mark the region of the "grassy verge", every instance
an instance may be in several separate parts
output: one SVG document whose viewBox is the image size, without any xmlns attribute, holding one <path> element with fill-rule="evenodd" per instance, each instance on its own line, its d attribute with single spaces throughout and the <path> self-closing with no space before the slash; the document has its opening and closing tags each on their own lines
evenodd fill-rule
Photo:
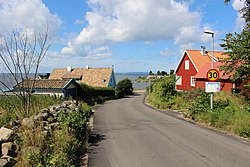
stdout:
<svg viewBox="0 0 250 167">
<path fill-rule="evenodd" d="M 242 97 L 238 95 L 237 96 L 230 93 L 221 92 L 215 94 L 214 103 L 214 107 L 213 111 L 210 111 L 209 107 L 209 94 L 204 93 L 199 96 L 192 102 L 192 106 L 189 109 L 185 114 L 190 118 L 196 121 L 204 123 L 215 128 L 235 134 L 250 139 L 250 117 L 249 102 Z"/>
<path fill-rule="evenodd" d="M 88 128 L 87 124 L 92 112 L 89 106 L 85 103 L 81 103 L 78 111 L 65 112 L 61 112 L 57 115 L 56 119 L 60 125 L 59 128 L 49 130 L 45 133 L 41 126 L 34 129 L 23 129 L 18 142 L 22 149 L 17 158 L 18 162 L 15 166 L 20 167 L 34 167 L 32 166 L 40 167 L 44 166 L 57 167 L 68 167 L 77 166 L 80 156 L 82 152 L 86 152 L 88 139 Z"/>
<path fill-rule="evenodd" d="M 0 127 L 12 120 L 18 120 L 22 119 L 24 114 L 23 114 L 21 109 L 20 108 L 21 104 L 21 100 L 15 96 L 1 96 L 0 99 Z M 43 108 L 45 108 L 51 105 L 60 103 L 62 101 L 59 99 L 54 97 L 48 96 L 32 96 L 31 100 L 32 106 L 32 111 L 28 117 L 29 117 L 37 113 Z"/>
<path fill-rule="evenodd" d="M 231 133 L 250 139 L 250 102 L 244 96 L 232 94 L 227 92 L 220 92 L 214 94 L 214 108 L 212 112 L 210 109 L 210 96 L 202 90 L 198 90 L 183 92 L 173 92 L 173 84 L 170 80 L 166 80 L 163 82 L 159 80 L 155 82 L 152 86 L 152 91 L 147 98 L 147 102 L 159 109 L 171 109 L 181 111 L 185 117 L 189 118 L 196 121 L 216 128 Z"/>
</svg>

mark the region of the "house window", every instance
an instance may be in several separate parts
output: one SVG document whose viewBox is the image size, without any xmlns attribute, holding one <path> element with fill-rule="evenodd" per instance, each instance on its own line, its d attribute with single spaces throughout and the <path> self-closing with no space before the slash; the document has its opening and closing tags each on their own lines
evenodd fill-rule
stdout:
<svg viewBox="0 0 250 167">
<path fill-rule="evenodd" d="M 176 85 L 182 85 L 182 76 L 176 76 Z"/>
<path fill-rule="evenodd" d="M 189 60 L 185 60 L 185 70 L 189 70 Z"/>
<path fill-rule="evenodd" d="M 191 76 L 190 79 L 190 85 L 194 87 L 195 85 L 195 80 L 194 76 Z"/>
</svg>

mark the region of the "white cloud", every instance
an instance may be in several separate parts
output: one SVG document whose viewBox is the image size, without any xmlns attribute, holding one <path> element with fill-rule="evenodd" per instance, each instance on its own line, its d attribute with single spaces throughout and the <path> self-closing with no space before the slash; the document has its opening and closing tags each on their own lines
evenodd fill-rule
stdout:
<svg viewBox="0 0 250 167">
<path fill-rule="evenodd" d="M 86 53 L 87 53 L 85 58 L 88 59 L 95 60 L 107 58 L 112 56 L 112 52 L 110 50 L 108 46 L 101 46 L 94 48 L 93 49 L 90 45 L 89 47 L 86 47 Z"/>
<path fill-rule="evenodd" d="M 67 47 L 63 48 L 61 52 L 63 56 L 68 55 L 66 56 L 71 56 L 71 55 L 83 57 L 86 59 L 93 60 L 102 59 L 110 57 L 113 55 L 108 46 L 106 45 L 87 45 L 75 47 L 77 46 L 73 45 L 69 42 L 67 45 L 71 47 Z"/>
<path fill-rule="evenodd" d="M 244 18 L 242 18 L 242 14 L 238 12 L 237 16 L 238 14 L 238 16 L 236 20 L 236 31 L 241 31 L 243 29 L 245 22 Z M 246 0 L 234 0 L 232 4 L 233 8 L 237 11 L 238 11 L 244 7 L 245 1 Z"/>
<path fill-rule="evenodd" d="M 77 19 L 75 22 L 76 25 L 83 25 L 85 22 L 85 20 L 81 19 Z"/>
<path fill-rule="evenodd" d="M 160 55 L 165 57 L 169 57 L 174 56 L 177 54 L 175 53 L 171 50 L 172 49 L 166 48 L 164 50 L 160 52 Z"/>
<path fill-rule="evenodd" d="M 49 34 L 51 38 L 55 35 L 57 30 L 60 26 L 61 22 L 60 18 L 56 15 L 51 13 L 47 7 L 43 4 L 42 0 L 0 0 L 0 33 L 5 33 L 14 29 L 20 30 L 19 29 L 27 30 L 32 33 L 35 32 L 39 32 L 44 29 L 48 25 L 49 30 Z"/>
<path fill-rule="evenodd" d="M 92 10 L 86 13 L 85 17 L 87 25 L 78 35 L 78 36 L 69 42 L 67 47 L 63 48 L 61 52 L 73 55 L 79 53 L 75 51 L 84 45 L 97 44 L 106 44 L 110 42 L 137 41 L 139 40 L 144 41 L 164 40 L 174 39 L 176 44 L 183 45 L 203 40 L 201 38 L 203 31 L 200 27 L 200 14 L 197 12 L 191 12 L 189 9 L 189 3 L 183 3 L 172 0 L 96 0 L 89 0 L 88 3 L 91 9 Z"/>
<path fill-rule="evenodd" d="M 62 54 L 61 56 L 58 52 L 54 51 L 48 51 L 47 53 L 47 57 L 52 58 L 58 58 L 62 56 Z"/>
</svg>

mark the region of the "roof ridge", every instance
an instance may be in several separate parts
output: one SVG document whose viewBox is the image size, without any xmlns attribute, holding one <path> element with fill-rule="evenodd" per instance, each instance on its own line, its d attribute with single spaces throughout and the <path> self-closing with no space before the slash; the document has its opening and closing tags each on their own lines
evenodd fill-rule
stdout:
<svg viewBox="0 0 250 167">
<path fill-rule="evenodd" d="M 197 52 L 202 50 L 189 49 L 186 49 L 186 51 L 197 51 Z M 215 52 L 226 53 L 228 52 L 222 51 L 214 51 Z M 205 51 L 211 52 L 213 51 L 208 50 Z"/>
<path fill-rule="evenodd" d="M 89 69 L 112 69 L 112 67 L 89 67 Z M 75 68 L 70 68 L 73 69 L 86 69 L 86 67 L 77 67 Z M 67 69 L 67 67 L 63 68 L 53 68 L 53 71 L 55 69 L 59 70 L 59 69 L 63 70 L 61 69 Z"/>
</svg>

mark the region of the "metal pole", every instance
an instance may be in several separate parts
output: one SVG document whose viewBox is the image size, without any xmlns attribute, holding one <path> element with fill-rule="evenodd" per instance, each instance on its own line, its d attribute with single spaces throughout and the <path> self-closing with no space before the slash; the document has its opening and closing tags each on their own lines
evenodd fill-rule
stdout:
<svg viewBox="0 0 250 167">
<path fill-rule="evenodd" d="M 212 64 L 211 62 L 212 66 L 212 70 L 214 67 L 214 34 L 212 34 Z M 211 100 L 210 101 L 210 106 L 212 112 L 213 109 L 213 91 L 210 96 Z"/>
<path fill-rule="evenodd" d="M 210 108 L 212 112 L 213 109 L 213 91 L 210 96 Z"/>
<path fill-rule="evenodd" d="M 151 81 L 149 77 L 149 95 L 151 92 Z"/>
<path fill-rule="evenodd" d="M 212 34 L 212 70 L 214 67 L 214 34 Z"/>
</svg>

